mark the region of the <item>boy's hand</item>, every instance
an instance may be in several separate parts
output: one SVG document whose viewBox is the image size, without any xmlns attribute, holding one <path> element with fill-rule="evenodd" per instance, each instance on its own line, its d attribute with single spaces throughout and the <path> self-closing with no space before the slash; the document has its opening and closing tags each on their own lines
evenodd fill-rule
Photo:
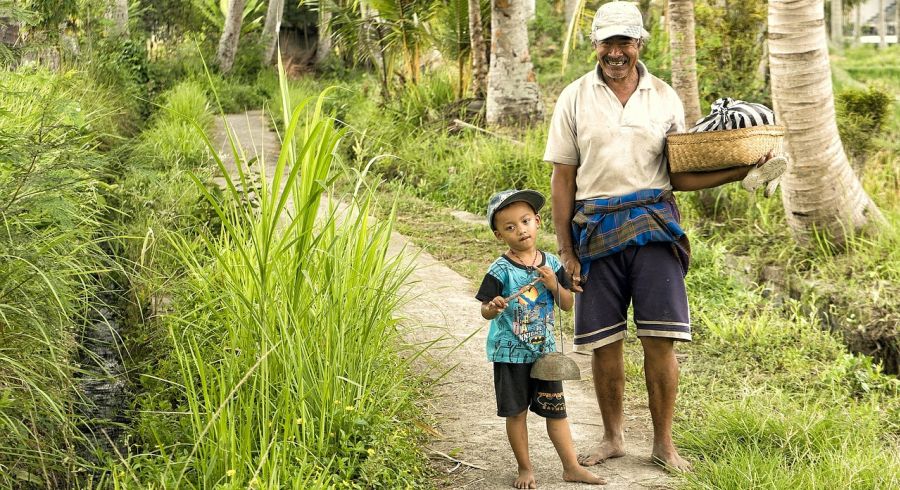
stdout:
<svg viewBox="0 0 900 490">
<path fill-rule="evenodd" d="M 547 288 L 549 290 L 555 293 L 558 286 L 558 281 L 555 273 L 549 266 L 545 265 L 538 268 L 537 267 L 537 271 L 540 275 L 540 280 Z"/>
<path fill-rule="evenodd" d="M 493 313 L 497 313 L 501 312 L 507 308 L 508 303 L 503 296 L 497 296 L 486 304 L 489 310 Z"/>
</svg>

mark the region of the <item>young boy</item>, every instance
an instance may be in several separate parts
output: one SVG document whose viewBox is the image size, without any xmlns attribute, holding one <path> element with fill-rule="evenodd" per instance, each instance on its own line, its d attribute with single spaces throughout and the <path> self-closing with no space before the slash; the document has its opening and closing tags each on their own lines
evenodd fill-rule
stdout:
<svg viewBox="0 0 900 490">
<path fill-rule="evenodd" d="M 494 195 L 489 202 L 487 212 L 488 221 L 496 237 L 506 243 L 508 250 L 490 266 L 475 297 L 482 302 L 481 315 L 491 321 L 487 342 L 487 356 L 494 364 L 494 383 L 499 416 L 506 418 L 507 435 L 518 465 L 518 477 L 514 483 L 515 488 L 537 488 L 528 450 L 528 439 L 526 419 L 528 409 L 545 418 L 549 436 L 563 464 L 563 480 L 605 485 L 603 480 L 578 464 L 566 415 L 565 401 L 561 381 L 544 381 L 530 378 L 530 369 L 541 353 L 556 351 L 556 344 L 552 329 L 554 318 L 554 300 L 562 310 L 571 311 L 574 302 L 568 279 L 557 256 L 539 251 L 536 245 L 541 220 L 538 212 L 546 201 L 540 193 L 530 190 L 507 190 Z M 522 294 L 510 301 L 506 299 L 521 290 Z"/>
</svg>

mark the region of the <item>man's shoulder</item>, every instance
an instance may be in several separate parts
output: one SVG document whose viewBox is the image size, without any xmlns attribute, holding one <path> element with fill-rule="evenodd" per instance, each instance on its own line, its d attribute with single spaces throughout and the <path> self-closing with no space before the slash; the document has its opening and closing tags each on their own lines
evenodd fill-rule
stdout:
<svg viewBox="0 0 900 490">
<path fill-rule="evenodd" d="M 662 95 L 667 96 L 671 96 L 673 95 L 677 97 L 677 92 L 665 81 L 649 72 L 648 69 L 646 73 L 654 89 L 655 90 Z"/>
<path fill-rule="evenodd" d="M 567 100 L 574 99 L 578 92 L 590 86 L 593 82 L 595 76 L 593 70 L 592 70 L 571 82 L 562 90 L 558 100 Z"/>
</svg>

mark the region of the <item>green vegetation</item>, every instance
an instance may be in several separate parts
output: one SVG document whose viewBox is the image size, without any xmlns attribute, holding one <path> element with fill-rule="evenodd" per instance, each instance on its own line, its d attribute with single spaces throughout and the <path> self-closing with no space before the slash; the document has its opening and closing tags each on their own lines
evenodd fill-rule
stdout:
<svg viewBox="0 0 900 490">
<path fill-rule="evenodd" d="M 117 98 L 83 73 L 59 73 L 20 70 L 0 72 L 0 197 L 0 333 L 0 485 L 14 488 L 16 481 L 42 487 L 59 486 L 67 474 L 83 464 L 75 449 L 84 444 L 73 409 L 83 403 L 77 396 L 75 376 L 79 369 L 74 360 L 83 317 L 87 315 L 97 289 L 96 274 L 108 267 L 100 248 L 102 240 L 99 236 L 105 208 L 103 176 L 108 162 L 98 150 L 101 141 L 120 138 L 116 121 L 118 108 L 104 103 Z"/>
<path fill-rule="evenodd" d="M 547 126 L 481 133 L 454 120 L 480 124 L 481 114 L 459 95 L 467 69 L 454 58 L 467 52 L 461 2 L 434 3 L 411 17 L 379 1 L 383 29 L 357 35 L 367 20 L 357 5 L 335 4 L 335 53 L 324 73 L 287 83 L 261 65 L 258 33 L 266 2 L 248 1 L 243 46 L 230 77 L 207 71 L 224 17 L 218 1 L 165 0 L 134 10 L 128 38 L 109 37 L 100 2 L 32 1 L 13 13 L 33 39 L 31 54 L 57 46 L 56 72 L 27 66 L 0 72 L 0 436 L 0 487 L 21 488 L 397 488 L 429 485 L 420 400 L 430 386 L 408 368 L 420 351 L 404 342 L 394 316 L 408 271 L 387 255 L 388 236 L 395 228 L 475 282 L 499 250 L 487 227 L 455 220 L 448 211 L 462 209 L 481 215 L 489 195 L 505 187 L 533 188 L 549 194 L 549 167 L 541 161 Z M 789 233 L 780 199 L 749 195 L 735 185 L 679 197 L 695 253 L 689 284 L 696 341 L 679 347 L 683 368 L 676 429 L 678 442 L 695 463 L 695 471 L 677 480 L 684 488 L 891 488 L 900 486 L 900 381 L 884 371 L 900 370 L 900 140 L 900 49 L 843 48 L 833 55 L 839 127 L 866 189 L 885 214 L 886 223 L 875 236 L 854 236 L 839 250 L 821 236 L 811 247 L 798 247 Z M 127 440 L 116 455 L 92 446 L 77 360 L 83 324 L 99 303 L 100 290 L 119 290 L 126 312 L 122 347 L 131 391 Z M 706 0 L 696 2 L 701 96 L 707 103 L 722 95 L 767 102 L 765 78 L 757 76 L 764 2 L 753 0 L 725 10 Z M 274 184 L 255 186 L 246 172 L 217 186 L 213 176 L 227 172 L 209 141 L 217 113 L 267 106 L 284 145 Z M 593 66 L 593 55 L 582 42 L 561 74 L 562 16 L 550 2 L 539 2 L 531 54 L 549 109 L 561 89 Z M 656 11 L 647 22 L 654 36 L 641 57 L 655 74 L 668 77 L 668 43 Z M 626 341 L 629 394 L 645 395 L 638 341 Z M 420 61 L 434 34 L 453 63 L 420 73 Z M 304 6 L 285 15 L 286 20 L 309 28 L 318 14 Z M 324 193 L 336 193 L 350 211 L 317 206 Z M 0 61 L 6 64 L 29 54 L 0 44 Z M 262 171 L 265 162 L 244 160 L 233 147 L 238 168 Z M 545 220 L 542 248 L 556 249 L 549 218 Z M 442 19 L 445 28 L 429 33 L 423 19 Z M 383 41 L 388 49 L 381 58 L 370 49 Z"/>
<path fill-rule="evenodd" d="M 194 179 L 222 224 L 220 231 L 192 237 L 170 232 L 161 238 L 182 272 L 163 290 L 171 296 L 171 312 L 153 323 L 167 332 L 167 353 L 148 377 L 139 429 L 146 447 L 159 447 L 159 452 L 135 454 L 122 464 L 124 471 L 113 473 L 116 486 L 213 487 L 307 488 L 341 484 L 394 487 L 415 485 L 425 475 L 417 449 L 417 431 L 411 423 L 417 412 L 408 382 L 413 378 L 398 354 L 403 349 L 392 313 L 400 300 L 398 291 L 406 275 L 398 262 L 385 258 L 392 221 L 371 222 L 368 218 L 371 194 L 347 195 L 352 215 L 340 216 L 335 208 L 319 211 L 319 201 L 333 176 L 332 152 L 342 133 L 321 112 L 321 104 L 308 111 L 306 99 L 285 115 L 284 143 L 271 186 L 261 180 L 258 208 L 246 200 L 236 186 L 246 183 L 246 173 L 227 181 L 224 195 L 210 194 L 200 180 Z M 219 171 L 226 174 L 227 168 L 217 159 Z"/>
</svg>

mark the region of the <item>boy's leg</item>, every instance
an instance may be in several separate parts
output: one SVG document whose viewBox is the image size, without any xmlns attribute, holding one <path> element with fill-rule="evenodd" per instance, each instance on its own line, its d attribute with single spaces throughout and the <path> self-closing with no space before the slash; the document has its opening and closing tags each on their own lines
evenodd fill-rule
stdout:
<svg viewBox="0 0 900 490">
<path fill-rule="evenodd" d="M 527 414 L 527 410 L 523 410 L 523 412 L 517 415 L 506 417 L 506 428 L 508 439 L 517 462 L 518 468 L 518 476 L 514 483 L 514 488 L 525 489 L 537 488 L 528 450 Z"/>
<path fill-rule="evenodd" d="M 547 418 L 546 422 L 548 434 L 558 454 L 563 465 L 563 480 L 569 482 L 578 482 L 601 485 L 606 484 L 606 480 L 595 475 L 585 468 L 580 465 L 577 459 L 569 425 L 567 418 Z"/>
</svg>

